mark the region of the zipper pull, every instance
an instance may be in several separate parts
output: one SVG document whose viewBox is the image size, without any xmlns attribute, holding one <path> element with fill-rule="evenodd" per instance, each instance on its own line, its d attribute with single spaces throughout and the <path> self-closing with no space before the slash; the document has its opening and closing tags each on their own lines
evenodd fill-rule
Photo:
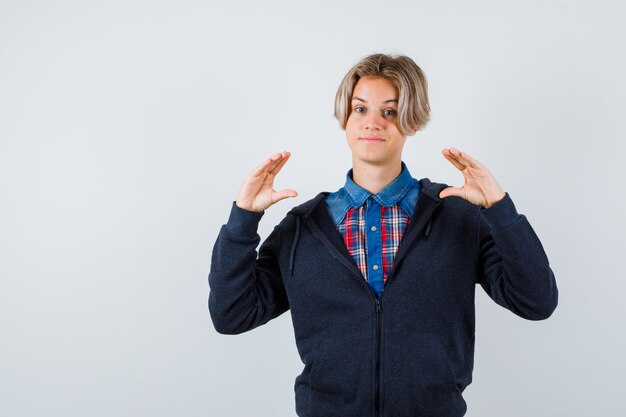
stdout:
<svg viewBox="0 0 626 417">
<path fill-rule="evenodd" d="M 382 309 L 380 301 L 377 297 L 375 300 L 376 304 L 376 309 L 377 313 L 381 313 L 382 311 Z"/>
</svg>

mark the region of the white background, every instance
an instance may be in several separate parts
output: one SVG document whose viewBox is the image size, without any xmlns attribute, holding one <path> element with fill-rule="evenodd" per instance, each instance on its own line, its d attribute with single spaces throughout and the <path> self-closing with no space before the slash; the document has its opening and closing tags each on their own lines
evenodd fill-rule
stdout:
<svg viewBox="0 0 626 417">
<path fill-rule="evenodd" d="M 560 289 L 560 303 L 552 318 L 541 322 L 526 321 L 495 305 L 480 288 L 477 292 L 477 319 L 474 381 L 465 392 L 470 417 L 619 415 L 626 407 L 625 219 L 624 174 L 626 97 L 624 7 L 620 1 L 313 1 L 60 1 L 0 0 L 0 416 L 295 416 L 293 381 L 302 368 L 296 351 L 289 313 L 243 336 L 222 336 L 214 331 L 206 307 L 211 248 L 244 177 L 268 155 L 286 149 L 293 153 L 276 186 L 296 188 L 301 196 L 275 206 L 265 215 L 259 232 L 264 238 L 291 206 L 341 186 L 351 161 L 344 134 L 332 116 L 334 94 L 344 73 L 363 56 L 376 52 L 408 54 L 425 70 L 429 80 L 433 119 L 424 131 L 408 140 L 403 157 L 415 177 L 461 186 L 463 176 L 439 154 L 442 147 L 455 146 L 470 153 L 490 169 L 534 227 L 547 252 Z"/>
</svg>

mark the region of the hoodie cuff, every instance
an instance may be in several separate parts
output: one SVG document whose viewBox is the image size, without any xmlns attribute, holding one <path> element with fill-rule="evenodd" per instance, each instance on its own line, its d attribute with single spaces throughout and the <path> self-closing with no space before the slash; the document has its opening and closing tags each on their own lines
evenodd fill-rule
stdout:
<svg viewBox="0 0 626 417">
<path fill-rule="evenodd" d="M 518 220 L 519 215 L 513 202 L 508 193 L 505 192 L 505 196 L 499 202 L 488 208 L 481 207 L 481 213 L 490 226 L 492 230 L 501 230 L 510 226 Z"/>
<path fill-rule="evenodd" d="M 252 237 L 256 236 L 259 223 L 265 212 L 258 212 L 242 209 L 233 202 L 228 220 L 225 227 L 233 234 L 245 237 Z"/>
</svg>

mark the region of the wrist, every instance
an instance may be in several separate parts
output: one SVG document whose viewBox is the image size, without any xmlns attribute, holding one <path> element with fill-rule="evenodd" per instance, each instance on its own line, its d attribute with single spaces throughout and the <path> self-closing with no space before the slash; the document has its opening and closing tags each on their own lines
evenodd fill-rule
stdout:
<svg viewBox="0 0 626 417">
<path fill-rule="evenodd" d="M 254 208 L 252 204 L 250 203 L 240 202 L 242 201 L 237 200 L 236 202 L 235 200 L 235 205 L 239 208 L 243 210 L 249 211 L 251 212 L 262 213 L 265 211 L 262 209 Z"/>
<path fill-rule="evenodd" d="M 254 236 L 257 232 L 258 225 L 264 214 L 263 212 L 258 212 L 239 207 L 235 202 L 233 202 L 228 220 L 225 226 L 233 234 L 243 236 Z"/>
<path fill-rule="evenodd" d="M 487 197 L 486 200 L 484 208 L 489 208 L 493 206 L 503 200 L 506 195 L 506 194 L 503 190 L 502 192 L 492 197 Z"/>
</svg>

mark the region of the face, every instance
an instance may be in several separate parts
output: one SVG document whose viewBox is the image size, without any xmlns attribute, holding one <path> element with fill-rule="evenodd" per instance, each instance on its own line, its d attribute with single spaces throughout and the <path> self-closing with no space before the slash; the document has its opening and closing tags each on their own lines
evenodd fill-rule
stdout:
<svg viewBox="0 0 626 417">
<path fill-rule="evenodd" d="M 386 79 L 367 76 L 359 79 L 352 94 L 351 111 L 347 121 L 345 130 L 348 144 L 352 152 L 353 164 L 366 164 L 380 166 L 387 166 L 400 165 L 402 150 L 407 137 L 399 130 L 397 122 L 398 98 L 398 93 L 392 83 Z"/>
</svg>

